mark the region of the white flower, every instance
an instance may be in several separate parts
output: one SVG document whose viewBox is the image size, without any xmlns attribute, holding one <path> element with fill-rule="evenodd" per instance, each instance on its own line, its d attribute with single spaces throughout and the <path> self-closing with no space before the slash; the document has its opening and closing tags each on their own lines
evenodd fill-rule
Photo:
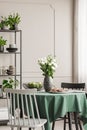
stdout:
<svg viewBox="0 0 87 130">
<path fill-rule="evenodd" d="M 53 58 L 51 55 L 47 55 L 49 56 L 42 58 L 38 60 L 38 64 L 40 65 L 40 69 L 43 71 L 43 75 L 47 75 L 53 77 L 53 75 L 55 71 L 55 70 L 57 67 L 57 62 L 54 56 Z"/>
<path fill-rule="evenodd" d="M 55 70 L 55 68 L 56 67 L 52 66 L 52 69 Z"/>
</svg>

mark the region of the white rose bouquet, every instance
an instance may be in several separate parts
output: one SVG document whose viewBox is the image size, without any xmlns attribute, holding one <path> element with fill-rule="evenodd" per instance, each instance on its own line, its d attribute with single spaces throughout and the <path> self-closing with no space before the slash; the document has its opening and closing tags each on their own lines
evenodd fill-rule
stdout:
<svg viewBox="0 0 87 130">
<path fill-rule="evenodd" d="M 56 57 L 51 56 L 53 55 L 49 55 L 46 57 L 42 58 L 38 60 L 38 64 L 40 65 L 40 69 L 43 71 L 43 75 L 46 76 L 51 76 L 53 79 L 53 75 L 57 67 L 57 62 L 55 58 Z"/>
</svg>

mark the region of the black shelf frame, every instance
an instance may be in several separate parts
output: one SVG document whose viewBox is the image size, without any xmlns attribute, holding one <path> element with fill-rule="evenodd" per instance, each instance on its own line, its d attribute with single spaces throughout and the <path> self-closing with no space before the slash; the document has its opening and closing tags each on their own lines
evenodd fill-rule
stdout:
<svg viewBox="0 0 87 130">
<path fill-rule="evenodd" d="M 14 54 L 15 58 L 14 56 L 15 60 L 14 66 L 15 68 L 15 74 L 11 75 L 0 75 L 0 77 L 7 76 L 14 76 L 15 81 L 16 80 L 18 75 L 20 78 L 20 89 L 22 89 L 22 30 L 11 30 L 3 29 L 5 30 L 0 30 L 0 32 L 7 33 L 14 33 L 14 43 L 17 44 L 17 33 L 21 33 L 20 34 L 19 38 L 20 37 L 19 43 L 20 41 L 19 45 L 20 43 L 20 52 L 0 52 L 0 54 L 10 54 L 10 55 Z M 17 69 L 16 71 L 17 65 L 17 54 L 21 55 L 20 56 L 20 74 L 17 74 Z"/>
</svg>

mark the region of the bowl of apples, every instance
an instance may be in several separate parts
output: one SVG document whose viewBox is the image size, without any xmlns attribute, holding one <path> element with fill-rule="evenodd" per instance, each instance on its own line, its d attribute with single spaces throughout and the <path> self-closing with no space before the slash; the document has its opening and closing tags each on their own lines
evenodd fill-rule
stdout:
<svg viewBox="0 0 87 130">
<path fill-rule="evenodd" d="M 43 86 L 41 82 L 29 82 L 27 83 L 23 83 L 23 87 L 26 89 L 29 89 L 27 88 L 31 89 L 36 88 L 38 91 L 42 89 Z"/>
</svg>

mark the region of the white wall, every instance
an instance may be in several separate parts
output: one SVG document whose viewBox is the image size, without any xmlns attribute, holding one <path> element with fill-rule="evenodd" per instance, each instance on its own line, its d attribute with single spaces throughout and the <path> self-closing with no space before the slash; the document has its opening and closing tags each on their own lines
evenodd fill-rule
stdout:
<svg viewBox="0 0 87 130">
<path fill-rule="evenodd" d="M 54 83 L 56 86 L 60 86 L 61 81 L 71 81 L 72 79 L 72 4 L 72 0 L 22 0 L 16 1 L 18 0 L 12 0 L 14 1 L 8 0 L 2 1 L 0 0 L 0 16 L 6 16 L 10 13 L 13 12 L 18 12 L 21 16 L 21 22 L 19 26 L 23 33 L 22 41 L 23 45 L 22 51 L 23 51 L 22 55 L 23 71 L 23 82 L 36 81 L 43 81 L 43 77 L 41 72 L 37 63 L 38 58 L 46 56 L 49 54 L 55 55 L 53 54 L 55 53 L 58 63 L 58 67 L 55 74 L 54 79 Z M 55 24 L 54 21 L 54 9 L 55 11 Z M 6 61 L 5 66 L 7 63 Z"/>
</svg>

